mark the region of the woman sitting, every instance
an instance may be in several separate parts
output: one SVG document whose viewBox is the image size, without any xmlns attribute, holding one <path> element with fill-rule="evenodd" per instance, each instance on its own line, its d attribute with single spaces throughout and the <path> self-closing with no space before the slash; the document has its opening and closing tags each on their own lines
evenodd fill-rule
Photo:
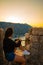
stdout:
<svg viewBox="0 0 43 65">
<path fill-rule="evenodd" d="M 21 44 L 17 44 L 12 40 L 12 36 L 13 32 L 12 28 L 8 28 L 5 33 L 5 36 L 3 42 L 3 48 L 5 55 L 5 56 L 8 61 L 12 61 L 21 63 L 21 65 L 25 65 L 26 61 L 24 57 L 22 56 L 17 55 L 15 54 L 15 50 L 18 46 L 19 48 Z"/>
</svg>

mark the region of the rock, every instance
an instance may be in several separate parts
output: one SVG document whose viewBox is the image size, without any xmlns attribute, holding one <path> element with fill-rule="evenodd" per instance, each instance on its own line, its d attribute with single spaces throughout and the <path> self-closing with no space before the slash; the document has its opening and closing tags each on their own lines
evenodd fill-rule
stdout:
<svg viewBox="0 0 43 65">
<path fill-rule="evenodd" d="M 43 35 L 43 28 L 32 28 L 32 34 L 35 35 Z"/>
<path fill-rule="evenodd" d="M 3 41 L 4 35 L 4 31 L 1 27 L 0 30 L 0 65 L 3 65 Z"/>
<path fill-rule="evenodd" d="M 29 33 L 30 33 L 30 46 L 31 44 L 30 48 L 30 52 L 31 54 L 30 59 L 31 61 L 30 62 L 34 65 L 43 65 L 43 28 L 32 28 Z"/>
<path fill-rule="evenodd" d="M 35 36 L 31 35 L 30 37 L 30 41 L 34 43 L 37 42 L 38 42 L 39 36 Z"/>
</svg>

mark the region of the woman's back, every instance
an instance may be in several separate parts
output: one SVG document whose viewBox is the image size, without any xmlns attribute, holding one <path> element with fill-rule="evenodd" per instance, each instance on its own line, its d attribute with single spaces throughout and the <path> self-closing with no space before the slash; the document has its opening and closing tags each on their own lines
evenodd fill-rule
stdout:
<svg viewBox="0 0 43 65">
<path fill-rule="evenodd" d="M 4 38 L 3 44 L 3 48 L 5 53 L 14 52 L 15 45 L 15 41 L 14 43 L 11 39 L 7 38 Z"/>
</svg>

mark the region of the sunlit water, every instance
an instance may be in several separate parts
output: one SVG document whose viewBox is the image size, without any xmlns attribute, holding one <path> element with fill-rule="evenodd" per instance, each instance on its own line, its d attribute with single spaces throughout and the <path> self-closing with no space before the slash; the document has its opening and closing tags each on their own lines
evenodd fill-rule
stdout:
<svg viewBox="0 0 43 65">
<path fill-rule="evenodd" d="M 25 36 L 21 36 L 23 37 L 16 37 L 22 40 L 21 45 L 24 46 L 25 46 Z M 16 38 L 13 38 L 14 41 Z"/>
</svg>

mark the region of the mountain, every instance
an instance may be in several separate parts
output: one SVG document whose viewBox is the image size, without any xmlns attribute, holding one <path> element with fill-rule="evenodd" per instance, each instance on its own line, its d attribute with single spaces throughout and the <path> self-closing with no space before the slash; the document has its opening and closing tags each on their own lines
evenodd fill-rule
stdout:
<svg viewBox="0 0 43 65">
<path fill-rule="evenodd" d="M 4 22 L 0 22 L 0 28 L 3 28 L 4 30 L 9 27 L 11 27 L 15 30 L 14 31 L 13 37 L 17 37 L 22 36 L 27 32 L 28 32 L 31 27 L 30 25 L 26 24 L 14 23 Z"/>
</svg>

